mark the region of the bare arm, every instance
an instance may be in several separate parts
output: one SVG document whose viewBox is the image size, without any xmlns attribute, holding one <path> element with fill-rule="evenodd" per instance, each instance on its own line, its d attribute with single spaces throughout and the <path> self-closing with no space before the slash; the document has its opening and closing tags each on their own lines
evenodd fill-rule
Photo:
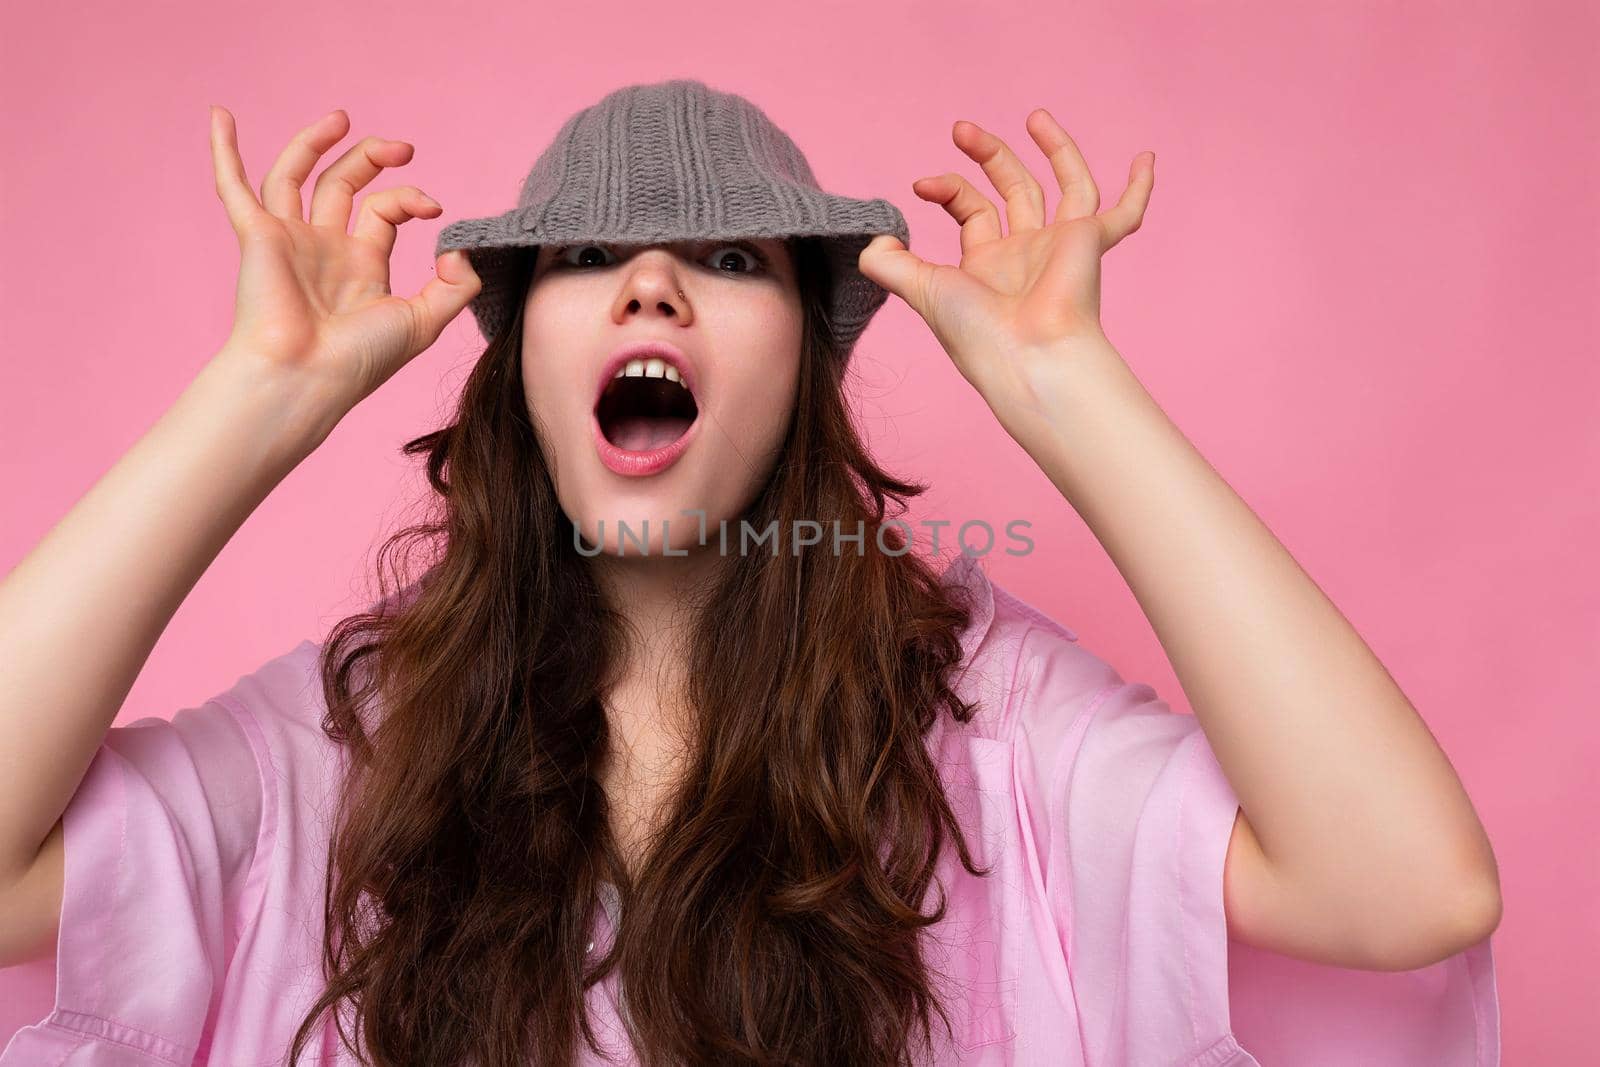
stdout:
<svg viewBox="0 0 1600 1067">
<path fill-rule="evenodd" d="M 1435 963 L 1488 937 L 1500 917 L 1498 874 L 1492 847 L 1467 793 L 1427 725 L 1361 636 L 1267 528 L 1165 415 L 1109 343 L 1073 352 L 1071 385 L 1043 395 L 1043 414 L 1021 438 L 1035 460 L 1092 529 L 1130 586 L 1164 647 L 1205 733 L 1242 804 L 1226 861 L 1225 900 L 1230 934 L 1242 941 L 1322 963 L 1378 970 L 1412 969 Z"/>
<path fill-rule="evenodd" d="M 890 235 L 878 235 L 861 252 L 859 267 L 918 311 L 1006 429 L 1091 528 L 1142 606 L 1241 805 L 1226 858 L 1224 896 L 1229 932 L 1239 940 L 1314 961 L 1378 970 L 1412 969 L 1443 959 L 1488 937 L 1502 914 L 1498 872 L 1490 841 L 1463 786 L 1426 724 L 1365 641 L 1277 539 L 1162 411 L 1106 337 L 1100 321 L 1100 257 L 1140 227 L 1153 186 L 1154 152 L 1136 155 L 1119 203 L 1101 213 L 1099 191 L 1075 142 L 1043 107 L 1028 115 L 1028 131 L 1051 165 L 1062 195 L 1052 221 L 1045 222 L 1046 193 L 1013 151 L 999 137 L 964 119 L 951 128 L 955 144 L 980 164 L 1006 203 L 1006 236 L 996 204 L 954 172 L 912 183 L 919 196 L 940 203 L 961 226 L 962 261 L 955 266 L 925 262 Z"/>
<path fill-rule="evenodd" d="M 211 133 L 218 191 L 241 243 L 241 260 L 234 333 L 171 406 L 0 583 L 0 966 L 43 949 L 60 910 L 60 819 L 151 651 L 183 599 L 249 515 L 291 470 L 323 441 L 344 414 L 426 346 L 477 292 L 479 281 L 458 255 L 441 258 L 440 275 L 409 301 L 388 294 L 387 263 L 398 222 L 439 209 L 419 191 L 404 186 L 366 196 L 353 235 L 347 234 L 352 194 L 387 166 L 410 158 L 410 145 L 368 137 L 323 171 L 312 200 L 312 223 L 303 220 L 300 188 L 316 159 L 343 136 L 348 123 L 339 111 L 300 131 L 268 174 L 260 203 L 244 180 L 231 115 L 216 108 Z"/>
<path fill-rule="evenodd" d="M 325 433 L 300 428 L 305 419 L 284 417 L 304 404 L 296 389 L 246 353 L 226 351 L 207 364 L 169 410 L 135 443 L 0 584 L 0 886 L 21 877 L 65 808 L 154 646 L 186 595 L 251 512 Z"/>
</svg>

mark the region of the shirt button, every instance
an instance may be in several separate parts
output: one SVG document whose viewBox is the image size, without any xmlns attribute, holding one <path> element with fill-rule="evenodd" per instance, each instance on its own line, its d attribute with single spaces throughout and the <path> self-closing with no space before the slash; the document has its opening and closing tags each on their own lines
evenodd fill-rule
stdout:
<svg viewBox="0 0 1600 1067">
<path fill-rule="evenodd" d="M 592 940 L 588 942 L 587 951 L 592 952 L 594 949 L 594 943 Z"/>
</svg>

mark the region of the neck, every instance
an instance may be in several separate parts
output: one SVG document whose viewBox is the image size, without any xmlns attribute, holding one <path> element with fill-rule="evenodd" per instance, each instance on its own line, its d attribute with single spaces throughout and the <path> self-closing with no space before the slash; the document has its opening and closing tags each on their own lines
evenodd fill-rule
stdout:
<svg viewBox="0 0 1600 1067">
<path fill-rule="evenodd" d="M 617 716 L 658 720 L 655 725 L 675 733 L 687 723 L 684 718 L 690 641 L 703 595 L 718 575 L 720 558 L 714 551 L 700 550 L 685 556 L 596 556 L 590 561 L 605 600 L 625 618 L 627 634 L 621 662 L 615 665 L 608 688 L 608 708 Z"/>
</svg>

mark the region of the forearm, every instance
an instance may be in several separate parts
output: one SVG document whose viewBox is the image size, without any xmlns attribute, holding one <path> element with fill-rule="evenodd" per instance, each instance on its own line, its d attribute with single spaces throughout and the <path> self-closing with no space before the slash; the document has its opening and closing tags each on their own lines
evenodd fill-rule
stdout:
<svg viewBox="0 0 1600 1067">
<path fill-rule="evenodd" d="M 1008 428 L 1087 523 L 1130 586 L 1166 652 L 1271 867 L 1325 906 L 1349 906 L 1382 891 L 1398 915 L 1424 908 L 1476 907 L 1499 890 L 1488 838 L 1460 781 L 1419 715 L 1366 643 L 1287 551 L 1161 410 L 1110 344 L 1073 354 L 1071 369 L 1037 392 L 1035 404 Z"/>
<path fill-rule="evenodd" d="M 333 426 L 298 390 L 243 353 L 224 351 L 206 365 L 167 411 L 80 499 L 0 584 L 0 885 L 21 875 L 65 808 L 161 633 L 187 594 L 251 512 Z"/>
</svg>

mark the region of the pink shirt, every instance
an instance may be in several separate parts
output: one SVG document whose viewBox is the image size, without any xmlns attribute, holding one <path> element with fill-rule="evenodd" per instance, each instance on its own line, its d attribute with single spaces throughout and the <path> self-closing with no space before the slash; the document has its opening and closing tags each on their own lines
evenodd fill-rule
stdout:
<svg viewBox="0 0 1600 1067">
<path fill-rule="evenodd" d="M 981 862 L 999 865 L 987 880 L 968 875 L 946 847 L 939 876 L 948 890 L 948 914 L 930 932 L 931 961 L 952 975 L 954 1042 L 940 1047 L 933 1064 L 1166 1067 L 1498 1065 L 1498 1002 L 1489 940 L 1434 966 L 1410 972 L 1363 972 L 1307 963 L 1227 941 L 1222 895 L 1224 857 L 1239 804 L 1194 716 L 1174 712 L 1146 685 L 1128 682 L 1077 642 L 1077 635 L 990 581 L 975 558 L 956 557 L 943 580 L 965 583 L 977 597 L 958 688 L 982 707 L 969 725 L 944 719 L 929 733 L 952 803 Z M 305 640 L 201 706 L 111 729 L 65 813 L 66 869 L 53 1011 L 11 1037 L 0 1067 L 280 1064 L 305 1010 L 319 990 L 326 823 L 343 758 L 318 727 L 324 705 L 315 667 L 320 645 Z M 627 1063 L 613 978 L 591 990 L 589 1006 L 601 1034 Z M 329 1022 L 303 1062 L 353 1066 Z M 597 952 L 609 937 L 615 900 L 606 900 L 594 932 Z"/>
</svg>

